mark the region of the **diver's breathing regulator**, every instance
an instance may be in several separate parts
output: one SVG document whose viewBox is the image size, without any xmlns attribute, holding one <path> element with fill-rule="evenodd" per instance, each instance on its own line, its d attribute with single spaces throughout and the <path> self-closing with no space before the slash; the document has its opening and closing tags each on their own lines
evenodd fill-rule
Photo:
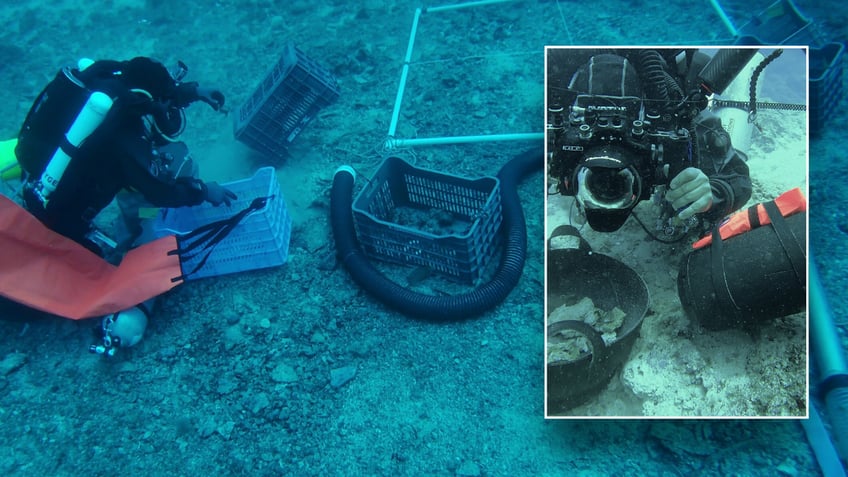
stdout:
<svg viewBox="0 0 848 477">
<path fill-rule="evenodd" d="M 91 345 L 88 350 L 92 353 L 108 356 L 114 356 L 118 348 L 124 348 L 131 347 L 140 342 L 146 329 L 150 315 L 150 305 L 152 305 L 153 299 L 122 311 L 105 316 L 102 320 L 99 328 L 95 330 L 101 340 L 100 344 Z"/>
</svg>

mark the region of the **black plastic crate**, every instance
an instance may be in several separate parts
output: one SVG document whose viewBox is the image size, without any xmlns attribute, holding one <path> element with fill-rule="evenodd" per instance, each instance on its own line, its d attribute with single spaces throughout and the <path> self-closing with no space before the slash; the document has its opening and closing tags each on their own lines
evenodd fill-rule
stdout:
<svg viewBox="0 0 848 477">
<path fill-rule="evenodd" d="M 396 263 L 424 267 L 454 280 L 470 284 L 479 283 L 498 246 L 498 233 L 502 220 L 502 214 L 499 179 L 492 177 L 471 179 L 414 167 L 400 158 L 390 157 L 383 162 L 372 180 L 357 196 L 353 204 L 354 219 L 359 239 L 365 253 L 374 258 Z"/>
<path fill-rule="evenodd" d="M 240 107 L 235 118 L 235 138 L 256 150 L 272 157 L 283 157 L 287 147 L 320 110 L 335 101 L 339 95 L 339 87 L 334 77 L 323 67 L 309 58 L 300 50 L 290 43 L 286 47 L 280 60 L 266 76 L 246 103 Z"/>
<path fill-rule="evenodd" d="M 810 129 L 811 133 L 817 133 L 824 127 L 843 99 L 843 66 L 842 62 L 844 47 L 843 43 L 830 43 L 821 48 L 810 48 L 809 57 L 809 69 Z"/>
</svg>

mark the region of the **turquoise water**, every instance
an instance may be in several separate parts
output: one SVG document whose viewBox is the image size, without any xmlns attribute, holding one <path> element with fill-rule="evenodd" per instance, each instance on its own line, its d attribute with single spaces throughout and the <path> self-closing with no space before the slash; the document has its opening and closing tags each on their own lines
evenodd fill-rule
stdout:
<svg viewBox="0 0 848 477">
<path fill-rule="evenodd" d="M 171 65 L 179 58 L 191 67 L 187 78 L 220 88 L 234 108 L 244 102 L 290 40 L 330 70 L 339 80 L 342 95 L 299 135 L 285 161 L 270 161 L 233 140 L 232 121 L 199 105 L 191 107 L 185 137 L 207 180 L 239 180 L 265 164 L 275 166 L 294 224 L 287 266 L 193 282 L 165 296 L 143 342 L 110 360 L 88 354 L 94 323 L 64 321 L 0 322 L 1 473 L 5 475 L 426 475 L 501 476 L 524 475 L 818 475 L 815 462 L 797 421 L 544 421 L 543 413 L 543 179 L 539 173 L 519 186 L 531 244 L 521 282 L 497 310 L 472 321 L 438 325 L 409 319 L 387 309 L 359 290 L 342 269 L 333 267 L 327 191 L 335 168 L 350 163 L 368 178 L 380 161 L 416 2 L 323 2 L 114 0 L 87 2 L 26 2 L 1 6 L 0 77 L 6 100 L 0 104 L 0 138 L 14 137 L 35 95 L 60 67 L 81 57 L 126 59 L 138 55 L 154 56 Z M 423 15 L 397 136 L 410 137 L 543 131 L 543 46 L 547 44 L 722 44 L 732 39 L 706 2 L 671 1 L 650 8 L 631 1 L 610 2 L 601 7 L 587 3 L 532 1 Z M 839 262 L 822 258 L 841 249 L 838 173 L 844 169 L 839 152 L 841 128 L 831 124 L 811 144 L 811 238 L 834 292 L 845 282 Z M 419 148 L 402 152 L 420 166 L 472 176 L 492 174 L 529 144 L 502 143 Z M 844 38 L 845 11 L 798 2 L 834 38 Z M 331 371 L 356 367 L 352 380 L 336 388 L 331 382 Z M 435 280 L 418 285 L 437 293 L 447 285 Z M 747 1 L 734 10 L 739 17 L 756 8 Z M 836 311 L 846 306 L 833 296 Z M 405 281 L 407 270 L 394 273 Z"/>
</svg>

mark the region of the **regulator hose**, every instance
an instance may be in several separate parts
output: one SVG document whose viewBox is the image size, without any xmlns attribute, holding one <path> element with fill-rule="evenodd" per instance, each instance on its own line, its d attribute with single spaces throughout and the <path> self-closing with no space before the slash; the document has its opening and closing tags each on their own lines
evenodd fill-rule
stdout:
<svg viewBox="0 0 848 477">
<path fill-rule="evenodd" d="M 493 308 L 505 299 L 518 282 L 524 267 L 527 241 L 525 219 L 517 189 L 519 181 L 531 172 L 542 170 L 544 166 L 544 152 L 537 148 L 516 156 L 500 169 L 497 175 L 500 181 L 503 219 L 501 231 L 504 235 L 504 249 L 499 266 L 491 280 L 466 293 L 457 295 L 437 296 L 414 292 L 390 280 L 374 267 L 361 248 L 355 232 L 352 209 L 352 195 L 355 176 L 352 169 L 346 166 L 340 167 L 335 173 L 331 193 L 331 224 L 338 257 L 357 284 L 384 304 L 408 316 L 430 321 L 443 322 L 465 320 L 479 315 Z"/>
<path fill-rule="evenodd" d="M 649 98 L 655 100 L 668 100 L 670 97 L 668 91 L 668 86 L 666 81 L 665 62 L 656 50 L 640 50 L 638 58 L 640 67 L 639 72 Z"/>
</svg>

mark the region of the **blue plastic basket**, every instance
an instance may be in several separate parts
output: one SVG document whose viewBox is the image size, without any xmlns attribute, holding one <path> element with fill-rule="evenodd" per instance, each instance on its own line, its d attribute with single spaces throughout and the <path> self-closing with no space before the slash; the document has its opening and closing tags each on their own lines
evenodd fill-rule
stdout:
<svg viewBox="0 0 848 477">
<path fill-rule="evenodd" d="M 502 219 L 499 179 L 492 177 L 470 179 L 425 169 L 416 168 L 399 158 L 389 157 L 384 161 L 371 181 L 358 195 L 352 207 L 359 240 L 364 252 L 372 258 L 408 265 L 422 266 L 456 281 L 472 284 L 479 283 L 498 245 L 498 234 Z M 417 216 L 420 221 L 406 219 Z"/>
<path fill-rule="evenodd" d="M 272 197 L 263 208 L 246 216 L 230 234 L 214 247 L 206 263 L 188 279 L 202 278 L 282 265 L 287 261 L 291 229 L 291 218 L 288 212 L 276 178 L 275 170 L 271 167 L 262 167 L 250 178 L 223 184 L 239 197 L 229 206 L 214 207 L 208 203 L 192 207 L 162 209 L 154 220 L 153 229 L 156 236 L 187 233 L 203 225 L 231 217 L 249 206 L 252 201 L 259 197 Z M 182 263 L 184 272 L 190 272 L 202 258 L 203 253 Z"/>
</svg>

